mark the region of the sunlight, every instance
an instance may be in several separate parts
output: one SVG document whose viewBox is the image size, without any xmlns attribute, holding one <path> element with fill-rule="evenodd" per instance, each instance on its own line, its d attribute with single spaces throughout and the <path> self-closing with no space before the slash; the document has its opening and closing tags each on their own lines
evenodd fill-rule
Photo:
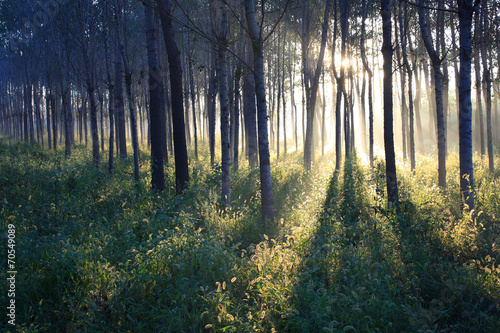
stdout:
<svg viewBox="0 0 500 333">
<path fill-rule="evenodd" d="M 342 60 L 342 65 L 345 69 L 346 68 L 350 66 L 350 59 L 348 58 L 344 58 L 346 59 Z"/>
</svg>

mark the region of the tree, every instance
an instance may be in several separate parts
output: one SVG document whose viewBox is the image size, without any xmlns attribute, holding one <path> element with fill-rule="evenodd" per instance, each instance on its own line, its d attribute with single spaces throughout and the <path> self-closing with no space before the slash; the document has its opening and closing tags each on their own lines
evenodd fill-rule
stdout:
<svg viewBox="0 0 500 333">
<path fill-rule="evenodd" d="M 231 190 L 230 185 L 230 146 L 229 123 L 229 107 L 228 103 L 227 76 L 227 60 L 226 56 L 228 43 L 227 37 L 228 31 L 228 9 L 221 1 L 219 9 L 215 8 L 215 3 L 211 0 L 211 14 L 214 25 L 220 21 L 220 29 L 216 36 L 218 43 L 218 67 L 219 99 L 221 111 L 220 110 L 221 124 L 221 160 L 222 178 L 221 182 L 222 186 L 222 193 L 221 198 L 225 205 L 229 207 L 230 201 Z M 220 18 L 214 18 L 220 15 Z"/>
<path fill-rule="evenodd" d="M 161 114 L 165 112 L 161 97 L 163 90 L 163 83 L 159 73 L 156 44 L 157 46 L 156 38 L 157 30 L 155 24 L 156 20 L 154 18 L 153 4 L 144 3 L 145 13 L 145 20 L 147 40 L 149 75 L 148 83 L 149 85 L 149 117 L 151 148 L 151 168 L 152 174 L 151 185 L 154 190 L 163 191 L 165 187 L 164 178 L 163 162 L 164 158 L 163 155 L 162 132 L 166 126 L 164 119 Z"/>
<path fill-rule="evenodd" d="M 492 173 L 494 172 L 494 168 L 492 124 L 492 98 L 491 94 L 492 88 L 492 82 L 490 70 L 490 66 L 488 60 L 490 58 L 488 54 L 487 46 L 490 39 L 488 38 L 489 28 L 488 5 L 486 0 L 482 0 L 481 13 L 481 19 L 483 28 L 481 33 L 482 35 L 480 46 L 483 70 L 483 78 L 485 82 L 483 86 L 483 90 L 485 103 L 486 113 L 487 150 L 488 154 L 488 162 L 489 168 Z"/>
<path fill-rule="evenodd" d="M 257 133 L 256 108 L 255 85 L 255 80 L 253 72 L 247 69 L 244 76 L 243 93 L 243 106 L 245 126 L 247 154 L 250 167 L 253 168 L 257 166 L 258 160 L 257 151 L 258 153 Z"/>
<path fill-rule="evenodd" d="M 261 198 L 263 220 L 272 223 L 274 220 L 274 204 L 272 192 L 272 184 L 267 121 L 267 110 L 264 75 L 264 57 L 263 53 L 264 49 L 264 40 L 262 34 L 262 27 L 258 27 L 253 0 L 244 0 L 246 18 L 253 49 L 253 67 L 255 79 L 255 90 L 257 101 L 258 131 L 259 158 L 260 166 Z"/>
<path fill-rule="evenodd" d="M 474 192 L 472 191 L 474 184 L 472 151 L 472 115 L 471 92 L 471 73 L 472 51 L 472 21 L 474 9 L 479 4 L 479 0 L 457 0 L 459 21 L 460 67 L 459 100 L 459 144 L 460 178 L 461 208 L 468 210 L 474 210 Z"/>
<path fill-rule="evenodd" d="M 304 165 L 306 170 L 310 170 L 313 158 L 313 151 L 312 147 L 313 143 L 313 123 L 320 76 L 321 74 L 326 45 L 329 22 L 330 9 L 331 5 L 331 0 L 327 0 L 325 6 L 324 18 L 322 28 L 320 50 L 316 66 L 312 66 L 309 59 L 310 36 L 309 25 L 309 7 L 306 0 L 303 2 L 302 55 L 302 59 L 304 75 L 304 81 L 306 96 L 306 108 L 307 112 L 306 121 L 306 133 L 304 147 Z M 312 68 L 314 68 L 314 72 L 311 73 Z"/>
<path fill-rule="evenodd" d="M 396 171 L 394 144 L 393 121 L 393 107 L 392 76 L 392 61 L 393 51 L 391 39 L 392 35 L 390 0 L 381 0 L 381 12 L 383 28 L 383 39 L 382 52 L 384 61 L 383 66 L 384 75 L 383 84 L 384 125 L 384 139 L 386 166 L 386 177 L 388 201 L 390 207 L 396 207 L 396 210 L 399 211 L 398 198 L 397 178 Z"/>
<path fill-rule="evenodd" d="M 373 73 L 369 66 L 368 61 L 366 56 L 365 39 L 366 32 L 365 23 L 367 9 L 366 8 L 366 0 L 363 0 L 362 5 L 362 19 L 360 49 L 361 47 L 361 57 L 364 69 L 368 75 L 368 96 L 369 118 L 369 155 L 370 167 L 373 167 L 374 151 L 373 125 Z"/>
<path fill-rule="evenodd" d="M 409 143 L 410 157 L 411 171 L 415 170 L 415 142 L 414 119 L 413 89 L 413 70 L 411 66 L 408 58 L 407 43 L 407 39 L 410 38 L 410 45 L 411 43 L 411 38 L 408 34 L 407 26 L 408 22 L 407 14 L 408 14 L 407 4 L 405 2 L 404 14 L 402 7 L 402 1 L 400 1 L 399 4 L 400 38 L 401 38 L 401 48 L 403 59 L 403 67 L 402 71 L 408 73 L 408 103 L 409 115 L 408 113 L 409 121 Z M 403 124 L 404 128 L 407 124 Z M 401 92 L 404 94 L 404 91 Z"/>
<path fill-rule="evenodd" d="M 181 194 L 187 186 L 189 179 L 188 161 L 184 120 L 183 92 L 182 77 L 182 68 L 180 52 L 177 46 L 173 24 L 172 9 L 172 4 L 171 0 L 156 0 L 159 8 L 163 32 L 167 53 L 169 64 L 171 95 L 171 106 L 173 134 L 175 162 L 176 184 L 176 193 Z"/>
<path fill-rule="evenodd" d="M 422 37 L 428 54 L 431 60 L 434 77 L 434 93 L 436 106 L 437 124 L 438 150 L 438 161 L 439 185 L 444 191 L 446 188 L 446 133 L 444 117 L 443 94 L 443 75 L 441 69 L 441 65 L 443 60 L 439 55 L 436 49 L 432 44 L 429 34 L 425 17 L 424 7 L 425 5 L 424 0 L 419 0 L 419 6 L 418 10 L 419 16 L 419 21 Z M 436 45 L 440 45 L 439 37 L 436 41 Z"/>
</svg>

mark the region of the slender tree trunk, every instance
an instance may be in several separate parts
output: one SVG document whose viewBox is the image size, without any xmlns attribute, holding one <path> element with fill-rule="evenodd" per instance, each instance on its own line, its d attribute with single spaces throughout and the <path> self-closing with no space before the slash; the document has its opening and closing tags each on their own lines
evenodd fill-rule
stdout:
<svg viewBox="0 0 500 333">
<path fill-rule="evenodd" d="M 130 132 L 132 139 L 133 154 L 134 166 L 134 179 L 136 183 L 140 183 L 140 176 L 139 153 L 139 148 L 137 128 L 137 121 L 136 112 L 134 106 L 134 100 L 132 94 L 132 71 L 129 67 L 125 52 L 125 48 L 124 45 L 120 45 L 125 74 L 125 78 L 126 90 L 129 108 L 130 116 Z"/>
<path fill-rule="evenodd" d="M 124 100 L 123 95 L 122 62 L 118 45 L 115 50 L 115 108 L 116 120 L 115 118 L 117 133 L 117 147 L 119 151 L 120 158 L 125 159 L 127 158 L 126 135 L 125 121 Z"/>
<path fill-rule="evenodd" d="M 397 63 L 399 67 L 400 81 L 400 91 L 401 105 L 400 109 L 401 113 L 401 125 L 402 141 L 403 159 L 406 161 L 408 157 L 407 150 L 407 116 L 406 93 L 406 76 L 404 62 L 402 58 L 401 51 L 405 42 L 404 22 L 403 21 L 401 5 L 401 1 L 400 0 L 398 11 L 398 20 L 395 20 L 396 41 L 399 37 L 400 48 L 396 48 Z"/>
<path fill-rule="evenodd" d="M 50 98 L 50 103 L 52 118 L 53 138 L 52 136 L 53 143 L 53 147 L 54 151 L 57 151 L 57 141 L 58 133 L 57 116 L 56 103 L 56 99 L 53 93 L 51 91 Z"/>
<path fill-rule="evenodd" d="M 215 48 L 212 45 L 211 50 L 211 57 L 212 57 L 210 74 L 209 87 L 209 93 L 208 114 L 209 140 L 210 154 L 211 166 L 213 167 L 215 163 L 215 137 L 216 115 L 216 78 L 215 73 L 217 65 Z"/>
<path fill-rule="evenodd" d="M 482 104 L 482 87 L 481 74 L 480 53 L 481 33 L 482 25 L 479 19 L 479 11 L 476 11 L 475 16 L 475 41 L 474 56 L 474 64 L 476 96 L 475 122 L 476 140 L 476 148 L 480 153 L 482 158 L 485 154 L 484 135 L 484 126 Z"/>
<path fill-rule="evenodd" d="M 240 102 L 241 98 L 240 93 L 240 81 L 242 73 L 242 66 L 241 61 L 238 60 L 234 77 L 234 108 L 233 132 L 234 130 L 233 139 L 233 168 L 238 171 L 239 165 L 239 140 L 240 124 L 239 120 L 240 116 Z M 239 47 L 239 54 L 242 55 L 242 42 L 240 42 Z"/>
<path fill-rule="evenodd" d="M 486 0 L 482 0 L 481 14 L 483 30 L 482 31 L 481 50 L 483 69 L 483 78 L 485 82 L 485 86 L 483 88 L 486 112 L 486 123 L 488 162 L 489 168 L 492 173 L 494 172 L 494 156 L 493 149 L 492 126 L 492 99 L 491 95 L 492 87 L 490 68 L 488 62 L 489 56 L 488 58 L 487 42 L 488 40 L 486 35 L 489 31 L 488 5 Z"/>
<path fill-rule="evenodd" d="M 393 52 L 391 39 L 392 35 L 390 0 L 381 0 L 381 12 L 383 28 L 383 39 L 382 52 L 384 60 L 383 68 L 384 72 L 383 87 L 384 121 L 384 138 L 386 165 L 386 174 L 388 201 L 390 207 L 395 207 L 399 214 L 398 195 L 397 181 L 394 146 L 393 121 L 393 109 L 392 76 L 392 62 Z"/>
<path fill-rule="evenodd" d="M 148 57 L 149 77 L 148 81 L 149 89 L 149 122 L 151 146 L 151 168 L 152 174 L 151 185 L 153 189 L 162 192 L 165 188 L 165 181 L 163 165 L 164 157 L 163 158 L 164 146 L 162 132 L 166 130 L 165 117 L 161 115 L 165 113 L 164 106 L 161 96 L 163 92 L 163 84 L 160 71 L 158 67 L 157 48 L 157 39 L 156 35 L 158 32 L 156 27 L 152 8 L 148 4 L 144 4 L 145 12 L 145 19 Z"/>
<path fill-rule="evenodd" d="M 93 159 L 93 163 L 97 168 L 100 163 L 99 140 L 98 136 L 97 117 L 97 104 L 95 98 L 95 89 L 92 84 L 93 83 L 87 82 L 87 90 L 89 97 L 91 110 L 90 111 L 91 130 L 92 144 Z"/>
<path fill-rule="evenodd" d="M 40 142 L 42 147 L 44 147 L 44 142 L 43 137 L 44 135 L 42 117 L 41 118 L 40 102 L 39 93 L 37 87 L 37 85 L 34 85 L 34 93 L 33 91 L 34 101 L 35 114 L 37 133 L 37 141 L 39 144 Z"/>
<path fill-rule="evenodd" d="M 331 0 L 327 0 L 325 6 L 325 10 L 322 28 L 320 51 L 314 73 L 309 74 L 308 66 L 312 66 L 308 62 L 308 54 L 307 49 L 309 46 L 309 37 L 304 35 L 302 45 L 307 48 L 303 53 L 304 61 L 303 59 L 304 74 L 304 78 L 306 89 L 307 116 L 306 133 L 304 151 L 304 165 L 306 170 L 310 170 L 314 157 L 314 152 L 312 148 L 313 144 L 313 135 L 314 131 L 313 124 L 315 109 L 320 77 L 326 45 L 329 22 L 329 18 L 331 5 Z M 303 29 L 303 35 L 308 34 L 308 28 Z M 306 4 L 303 10 L 308 11 Z"/>
<path fill-rule="evenodd" d="M 282 95 L 281 75 L 285 76 L 283 70 L 282 72 L 281 63 L 280 47 L 281 39 L 280 32 L 278 32 L 278 41 L 276 49 L 278 50 L 277 55 L 277 70 L 275 75 L 277 80 L 278 89 L 277 94 L 277 108 L 276 113 L 277 123 L 276 128 L 277 136 L 276 134 L 277 153 L 277 157 L 279 160 L 280 152 L 280 110 Z M 285 108 L 285 106 L 282 107 Z"/>
<path fill-rule="evenodd" d="M 48 87 L 46 94 L 46 123 L 48 138 L 48 149 L 51 150 L 52 148 L 52 140 L 51 121 L 50 121 L 52 114 L 53 110 L 51 110 L 51 103 L 50 90 Z"/>
<path fill-rule="evenodd" d="M 433 46 L 428 33 L 427 24 L 425 18 L 425 13 L 423 8 L 424 4 L 424 0 L 419 0 L 420 7 L 419 8 L 419 20 L 422 37 L 428 53 L 431 59 L 434 77 L 434 92 L 436 106 L 437 122 L 438 152 L 438 161 L 439 185 L 443 191 L 446 189 L 446 137 L 443 106 L 443 78 L 441 68 L 442 61 L 439 56 L 439 55 Z M 439 41 L 435 44 L 439 45 Z"/>
<path fill-rule="evenodd" d="M 472 32 L 471 34 L 473 10 L 476 5 L 472 0 L 457 0 L 460 32 L 460 64 L 459 119 L 459 148 L 460 170 L 461 209 L 474 210 L 474 192 L 470 190 L 474 188 L 472 149 L 472 115 L 471 90 Z"/>
<path fill-rule="evenodd" d="M 101 142 L 101 151 L 105 152 L 104 151 L 105 147 L 104 140 L 104 100 L 103 94 L 100 90 L 99 93 L 99 105 L 100 115 L 100 119 L 99 126 L 100 124 Z"/>
<path fill-rule="evenodd" d="M 286 33 L 286 26 L 285 24 L 284 34 L 285 36 L 283 44 L 283 53 L 282 66 L 281 70 L 283 74 L 282 75 L 282 94 L 283 116 L 283 121 L 282 119 L 283 127 L 283 139 L 284 143 L 283 148 L 285 156 L 287 152 L 287 133 L 286 126 L 287 128 L 286 116 L 286 104 L 285 83 L 285 79 L 286 75 L 285 70 L 285 56 L 286 48 L 285 50 L 287 34 Z"/>
<path fill-rule="evenodd" d="M 193 134 L 194 145 L 195 155 L 195 159 L 198 160 L 198 135 L 197 131 L 198 131 L 197 127 L 196 110 L 195 106 L 196 100 L 196 95 L 192 62 L 188 59 L 188 72 L 189 78 L 190 92 L 192 111 Z M 188 51 L 189 53 L 190 45 L 190 41 L 188 41 Z"/>
<path fill-rule="evenodd" d="M 415 121 L 417 129 L 416 132 L 417 140 L 415 141 L 419 144 L 416 145 L 420 153 L 424 153 L 423 133 L 421 121 L 421 92 L 422 92 L 419 66 L 417 64 L 415 72 L 416 90 L 414 106 L 415 104 Z"/>
<path fill-rule="evenodd" d="M 217 36 L 219 44 L 218 49 L 218 62 L 219 92 L 220 112 L 221 120 L 220 124 L 221 128 L 221 158 L 222 180 L 221 179 L 222 194 L 221 198 L 226 207 L 230 205 L 231 194 L 230 181 L 230 146 L 229 123 L 229 107 L 228 103 L 227 76 L 227 60 L 226 56 L 227 50 L 227 33 L 228 27 L 227 8 L 222 2 L 220 5 L 221 18 L 219 35 Z"/>
<path fill-rule="evenodd" d="M 253 168 L 257 166 L 258 160 L 258 147 L 257 136 L 256 109 L 255 84 L 254 74 L 248 71 L 245 77 L 244 88 L 244 108 L 245 120 L 247 147 L 247 153 L 250 167 Z"/>
<path fill-rule="evenodd" d="M 64 113 L 64 119 L 65 141 L 65 157 L 68 158 L 71 156 L 71 149 L 72 145 L 71 140 L 71 124 L 72 120 L 71 113 L 71 107 L 70 92 L 69 87 L 63 87 L 62 101 Z"/>
<path fill-rule="evenodd" d="M 182 70 L 180 54 L 175 38 L 171 6 L 172 6 L 171 0 L 157 0 L 160 8 L 160 14 L 169 64 L 171 91 L 172 96 L 171 100 L 172 104 L 172 121 L 174 145 L 176 180 L 176 191 L 180 195 L 186 187 L 189 180 L 188 159 L 185 133 L 184 118 L 184 113 L 182 83 Z"/>
<path fill-rule="evenodd" d="M 298 124 L 297 126 L 298 121 L 297 116 L 297 106 L 296 106 L 294 90 L 295 90 L 295 48 L 292 42 L 289 47 L 292 48 L 291 57 L 289 64 L 290 86 L 290 96 L 292 109 L 291 110 L 293 129 L 293 135 L 295 143 L 295 150 L 299 149 L 298 148 L 298 134 L 297 130 Z"/>
<path fill-rule="evenodd" d="M 368 75 L 368 95 L 369 129 L 369 155 L 370 167 L 373 168 L 374 152 L 373 125 L 373 89 L 372 85 L 373 79 L 373 73 L 369 66 L 368 61 L 366 56 L 365 43 L 366 27 L 365 29 L 366 11 L 366 0 L 363 0 L 362 5 L 362 23 L 361 30 L 361 57 L 364 68 Z"/>
<path fill-rule="evenodd" d="M 326 124 L 325 126 L 326 120 L 326 100 L 325 87 L 325 83 L 324 72 L 322 72 L 322 94 L 323 98 L 322 105 L 321 129 L 321 133 L 322 151 L 322 155 L 323 157 L 325 152 L 326 138 Z"/>
<path fill-rule="evenodd" d="M 253 49 L 256 95 L 257 99 L 258 117 L 258 137 L 259 151 L 260 171 L 261 193 L 262 215 L 263 221 L 274 222 L 274 204 L 272 190 L 272 184 L 270 158 L 268 137 L 267 120 L 267 108 L 265 91 L 264 68 L 263 41 L 260 28 L 257 24 L 253 0 L 244 0 L 246 17 L 249 28 Z"/>
<path fill-rule="evenodd" d="M 115 127 L 115 123 L 114 116 L 115 112 L 114 101 L 114 86 L 115 85 L 111 84 L 108 86 L 109 94 L 109 132 L 109 141 L 108 164 L 108 170 L 109 174 L 112 174 L 114 167 L 114 161 Z"/>
<path fill-rule="evenodd" d="M 405 69 L 408 74 L 408 93 L 409 125 L 409 135 L 408 139 L 409 143 L 409 149 L 411 169 L 414 172 L 416 163 L 415 158 L 415 141 L 414 118 L 413 91 L 413 69 L 412 69 L 408 58 L 407 45 L 407 39 L 408 37 L 411 45 L 411 36 L 406 34 L 408 33 L 407 29 L 408 17 L 407 18 L 408 10 L 407 5 L 405 2 L 404 14 L 402 8 L 402 1 L 400 1 L 399 13 L 400 17 L 401 37 L 401 44 L 403 59 L 403 64 Z"/>
</svg>

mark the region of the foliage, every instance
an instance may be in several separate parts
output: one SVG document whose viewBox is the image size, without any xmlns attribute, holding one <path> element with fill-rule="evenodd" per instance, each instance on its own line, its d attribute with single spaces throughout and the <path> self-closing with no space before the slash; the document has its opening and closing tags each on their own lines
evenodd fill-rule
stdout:
<svg viewBox="0 0 500 333">
<path fill-rule="evenodd" d="M 444 195 L 437 186 L 436 162 L 425 156 L 418 156 L 419 164 L 413 174 L 404 163 L 399 164 L 398 174 L 402 213 L 399 217 L 385 207 L 383 161 L 372 170 L 353 159 L 347 161 L 342 171 L 334 174 L 333 154 L 323 156 L 310 172 L 303 171 L 300 154 L 289 154 L 275 162 L 272 174 L 276 207 L 276 225 L 263 231 L 260 220 L 259 175 L 244 163 L 232 176 L 232 204 L 225 210 L 220 202 L 220 167 L 210 168 L 207 148 L 202 146 L 199 161 L 192 164 L 190 186 L 182 197 L 176 195 L 173 167 L 167 166 L 167 189 L 161 194 L 153 192 L 146 185 L 150 178 L 149 162 L 141 165 L 143 184 L 134 184 L 132 159 L 116 161 L 116 171 L 109 177 L 103 164 L 98 170 L 92 165 L 89 149 L 78 147 L 70 159 L 64 159 L 61 152 L 46 151 L 37 146 L 0 139 L 0 168 L 2 247 L 6 252 L 8 222 L 16 226 L 16 261 L 19 271 L 16 282 L 16 330 L 26 332 L 274 332 L 399 332 L 403 331 L 494 332 L 500 327 L 499 251 L 500 174 L 491 174 L 481 160 L 476 159 L 477 211 L 462 215 L 458 209 L 458 156 L 450 155 L 448 163 L 448 191 Z M 0 306 L 6 306 L 7 296 L 2 292 Z"/>
</svg>

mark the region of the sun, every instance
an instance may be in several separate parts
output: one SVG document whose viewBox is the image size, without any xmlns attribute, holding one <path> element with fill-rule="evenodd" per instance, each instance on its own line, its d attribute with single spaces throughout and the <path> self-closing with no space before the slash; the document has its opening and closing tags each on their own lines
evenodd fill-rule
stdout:
<svg viewBox="0 0 500 333">
<path fill-rule="evenodd" d="M 350 66 L 350 59 L 348 58 L 344 58 L 346 59 L 342 60 L 342 65 L 345 69 L 346 68 Z"/>
</svg>

